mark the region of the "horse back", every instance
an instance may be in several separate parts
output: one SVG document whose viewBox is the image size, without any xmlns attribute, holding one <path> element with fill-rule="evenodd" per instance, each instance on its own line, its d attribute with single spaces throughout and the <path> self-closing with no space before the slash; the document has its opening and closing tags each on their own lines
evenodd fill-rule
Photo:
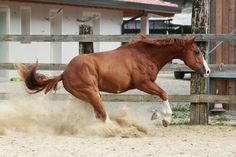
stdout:
<svg viewBox="0 0 236 157">
<path fill-rule="evenodd" d="M 104 91 L 114 93 L 119 93 L 128 90 L 132 88 L 131 73 L 130 74 L 131 68 L 131 63 L 128 56 L 120 53 L 116 51 L 110 51 L 106 52 L 102 52 L 91 54 L 80 55 L 73 58 L 69 64 L 64 72 L 65 77 L 69 77 L 69 79 L 77 82 L 79 84 L 86 84 L 90 86 L 97 86 L 100 91 Z"/>
</svg>

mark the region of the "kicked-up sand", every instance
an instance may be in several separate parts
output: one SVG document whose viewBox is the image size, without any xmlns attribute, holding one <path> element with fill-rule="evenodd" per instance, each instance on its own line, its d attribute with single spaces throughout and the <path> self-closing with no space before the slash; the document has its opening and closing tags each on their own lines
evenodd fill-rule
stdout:
<svg viewBox="0 0 236 157">
<path fill-rule="evenodd" d="M 68 100 L 58 102 L 49 100 L 46 96 L 39 95 L 29 96 L 18 95 L 4 102 L 0 106 L 0 157 L 79 157 L 118 157 L 122 156 L 127 157 L 150 157 L 164 157 L 168 156 L 191 157 L 236 157 L 236 127 L 230 126 L 170 126 L 165 128 L 155 122 L 151 123 L 140 122 L 131 112 L 135 109 L 128 106 L 118 108 L 115 112 L 109 114 L 111 122 L 106 124 L 94 118 L 93 109 L 87 104 L 69 97 Z M 141 113 L 138 118 L 142 117 Z"/>
</svg>

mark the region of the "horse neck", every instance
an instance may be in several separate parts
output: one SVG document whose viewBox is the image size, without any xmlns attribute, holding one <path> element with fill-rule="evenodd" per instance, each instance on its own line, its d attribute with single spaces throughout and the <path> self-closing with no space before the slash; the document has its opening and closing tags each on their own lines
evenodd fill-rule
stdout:
<svg viewBox="0 0 236 157">
<path fill-rule="evenodd" d="M 159 70 L 165 65 L 171 61 L 173 59 L 182 59 L 182 51 L 178 46 L 170 45 L 171 46 L 161 47 L 157 47 L 151 52 L 153 53 L 150 53 L 152 60 L 153 63 L 157 65 Z"/>
<path fill-rule="evenodd" d="M 162 67 L 173 59 L 183 59 L 183 53 L 184 47 L 175 43 L 174 44 L 158 45 L 152 43 L 154 42 L 144 41 L 146 42 L 139 41 L 141 42 L 136 42 L 133 44 L 128 44 L 121 47 L 118 49 L 123 49 L 128 50 L 126 51 L 122 51 L 126 53 L 130 49 L 134 49 L 137 53 L 138 52 L 136 55 L 138 60 L 144 57 L 145 58 L 146 58 L 154 64 L 152 65 L 156 65 L 157 67 L 156 69 L 159 71 Z M 132 53 L 134 52 L 129 51 Z"/>
</svg>

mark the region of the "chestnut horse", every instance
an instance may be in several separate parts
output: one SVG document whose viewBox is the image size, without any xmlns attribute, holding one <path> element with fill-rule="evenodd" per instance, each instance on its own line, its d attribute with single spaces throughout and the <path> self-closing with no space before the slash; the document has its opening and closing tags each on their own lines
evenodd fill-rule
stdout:
<svg viewBox="0 0 236 157">
<path fill-rule="evenodd" d="M 58 82 L 62 80 L 65 89 L 75 97 L 89 103 L 93 106 L 97 118 L 105 121 L 109 119 L 100 96 L 99 91 L 102 91 L 112 93 L 121 93 L 131 89 L 138 89 L 147 93 L 160 96 L 164 103 L 161 113 L 163 117 L 163 124 L 165 127 L 169 123 L 172 112 L 168 100 L 168 96 L 166 92 L 158 86 L 155 82 L 158 73 L 164 65 L 168 63 L 173 59 L 182 59 L 188 67 L 200 73 L 205 77 L 209 76 L 210 70 L 204 58 L 202 53 L 194 41 L 194 38 L 187 37 L 183 39 L 169 39 L 153 40 L 143 37 L 142 38 L 128 43 L 118 48 L 111 51 L 96 53 L 79 55 L 73 58 L 67 66 L 64 72 L 58 76 L 48 77 L 42 74 L 36 73 L 37 67 L 37 63 L 27 67 L 20 63 L 17 64 L 17 68 L 26 86 L 33 94 L 44 90 L 45 94 L 52 90 L 56 90 Z"/>
</svg>

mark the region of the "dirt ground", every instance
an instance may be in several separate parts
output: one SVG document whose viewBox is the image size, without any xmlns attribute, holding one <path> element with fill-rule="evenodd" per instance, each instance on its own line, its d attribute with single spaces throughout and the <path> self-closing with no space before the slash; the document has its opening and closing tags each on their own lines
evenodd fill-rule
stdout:
<svg viewBox="0 0 236 157">
<path fill-rule="evenodd" d="M 10 135 L 4 136 L 0 136 L 0 146 L 1 150 L 0 155 L 2 157 L 20 157 L 18 156 L 27 157 L 69 157 L 105 157 L 134 157 L 132 156 L 141 157 L 183 157 L 236 157 L 236 136 L 235 138 L 236 131 L 236 127 L 216 126 L 171 126 L 166 128 L 160 127 L 156 127 L 152 129 L 153 134 L 136 138 L 134 137 L 129 138 L 127 137 L 106 137 L 92 136 L 66 135 L 35 135 L 11 133 Z"/>
<path fill-rule="evenodd" d="M 21 83 L 0 82 L 0 92 L 7 91 L 11 93 L 18 93 L 7 101 L 0 101 L 0 157 L 63 157 L 95 157 L 117 157 L 123 156 L 126 157 L 146 157 L 144 156 L 159 157 L 177 156 L 184 157 L 236 157 L 236 126 L 214 126 L 210 125 L 206 126 L 172 125 L 166 128 L 162 127 L 159 120 L 155 121 L 150 121 L 151 112 L 154 108 L 163 105 L 159 103 L 146 103 L 140 102 L 136 103 L 124 102 L 119 103 L 105 102 L 106 108 L 112 122 L 105 124 L 95 119 L 91 107 L 84 103 L 74 99 L 68 96 L 68 100 L 61 101 L 51 100 L 46 96 L 42 94 L 32 96 L 28 96 L 19 93 L 25 93 Z M 169 74 L 160 77 L 159 82 L 163 88 L 167 90 L 169 94 L 189 94 L 189 79 L 177 81 Z M 140 93 L 135 90 L 128 93 Z M 59 92 L 64 92 L 62 88 Z"/>
</svg>

